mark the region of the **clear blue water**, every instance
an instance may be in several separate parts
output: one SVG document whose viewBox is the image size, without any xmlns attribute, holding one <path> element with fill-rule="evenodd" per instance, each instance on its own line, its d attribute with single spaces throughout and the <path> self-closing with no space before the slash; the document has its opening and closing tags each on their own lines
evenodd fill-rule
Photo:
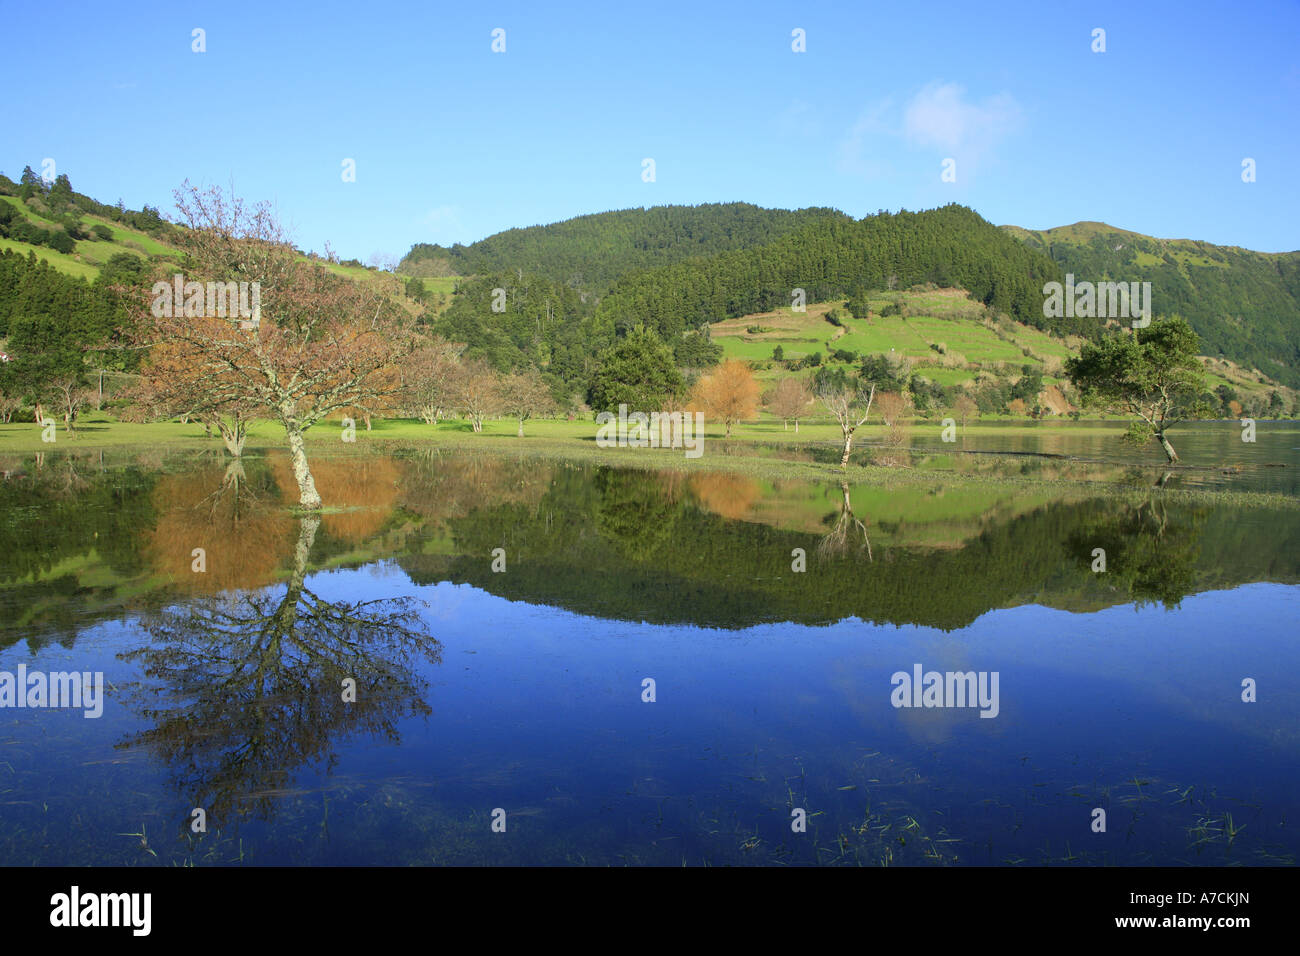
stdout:
<svg viewBox="0 0 1300 956">
<path fill-rule="evenodd" d="M 378 504 L 331 516 L 260 525 L 249 517 L 269 507 L 276 461 L 248 463 L 247 486 L 264 492 L 239 526 L 217 511 L 212 584 L 196 582 L 161 541 L 196 532 L 174 509 L 207 508 L 193 488 L 222 480 L 222 463 L 173 463 L 162 476 L 127 465 L 89 474 L 66 506 L 24 513 L 27 490 L 8 485 L 7 522 L 16 535 L 43 514 L 45 534 L 0 563 L 0 607 L 7 621 L 0 670 L 103 670 L 111 686 L 100 720 L 67 710 L 0 709 L 0 860 L 9 864 L 479 864 L 1294 865 L 1300 845 L 1293 809 L 1300 803 L 1299 515 L 1290 508 L 1047 500 L 1010 513 L 996 500 L 922 523 L 865 509 L 871 489 L 851 489 L 850 502 L 875 537 L 870 548 L 827 549 L 844 496 L 833 482 L 746 486 L 524 460 L 444 464 L 398 455 L 348 493 Z M 891 674 L 924 670 L 998 673 L 999 713 L 989 720 L 973 708 L 894 708 Z M 221 590 L 222 539 L 239 571 L 266 566 L 265 582 Z M 1109 578 L 1089 569 L 1092 542 L 1108 544 Z M 117 515 L 76 507 L 101 493 L 118 502 Z M 803 577 L 788 569 L 796 545 L 810 555 Z M 207 810 L 208 832 L 191 832 L 193 808 Z M 491 571 L 491 548 L 506 548 L 507 570 Z M 357 678 L 356 703 L 340 700 L 346 676 Z M 1257 681 L 1257 702 L 1242 701 L 1244 678 Z M 794 809 L 807 812 L 807 832 L 791 831 Z M 1106 832 L 1093 832 L 1094 809 L 1106 811 Z M 505 833 L 491 829 L 495 809 L 505 810 Z M 655 701 L 643 701 L 644 679 L 655 680 Z"/>
</svg>

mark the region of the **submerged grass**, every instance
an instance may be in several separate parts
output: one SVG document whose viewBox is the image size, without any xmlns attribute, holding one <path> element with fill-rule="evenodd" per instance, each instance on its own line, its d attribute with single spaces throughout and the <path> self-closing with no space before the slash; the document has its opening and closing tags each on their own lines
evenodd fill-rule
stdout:
<svg viewBox="0 0 1300 956">
<path fill-rule="evenodd" d="M 706 428 L 702 456 L 688 459 L 683 449 L 603 448 L 595 443 L 595 425 L 590 421 L 528 421 L 522 439 L 513 420 L 488 421 L 482 433 L 473 433 L 467 422 L 453 421 L 431 426 L 415 420 L 377 419 L 371 431 L 358 425 L 355 442 L 342 442 L 338 422 L 328 421 L 307 432 L 310 455 L 367 455 L 382 450 L 433 448 L 504 456 L 551 459 L 638 470 L 733 473 L 767 480 L 846 481 L 852 484 L 937 484 L 940 480 L 1014 489 L 1031 485 L 1095 495 L 1100 488 L 1117 497 L 1144 498 L 1155 490 L 1175 501 L 1299 507 L 1300 501 L 1289 495 L 1225 489 L 1157 488 L 1163 476 L 1222 470 L 1220 466 L 1146 465 L 1120 458 L 1100 461 L 1010 452 L 949 450 L 931 447 L 900 448 L 888 442 L 884 425 L 867 425 L 859 430 L 848 468 L 838 468 L 840 440 L 836 426 L 816 422 L 803 425 L 798 435 L 769 420 L 737 425 L 731 438 L 724 438 L 720 427 Z M 87 419 L 70 435 L 59 429 L 54 443 L 42 443 L 40 429 L 32 423 L 0 424 L 0 454 L 73 453 L 108 449 L 220 453 L 220 439 L 205 437 L 201 425 L 173 422 L 130 424 L 100 416 Z M 1099 433 L 1120 436 L 1118 425 L 1105 423 L 1031 423 L 1019 425 L 970 425 L 961 433 L 968 437 L 1003 435 L 1013 426 L 1039 435 Z M 253 457 L 284 448 L 282 429 L 269 421 L 252 425 L 244 454 Z M 1104 468 L 1129 470 L 1122 480 L 1096 477 Z M 917 435 L 939 434 L 940 425 L 927 423 L 916 426 Z M 992 466 L 961 469 L 956 463 L 991 460 Z M 1041 474 L 1047 467 L 1077 474 Z"/>
</svg>

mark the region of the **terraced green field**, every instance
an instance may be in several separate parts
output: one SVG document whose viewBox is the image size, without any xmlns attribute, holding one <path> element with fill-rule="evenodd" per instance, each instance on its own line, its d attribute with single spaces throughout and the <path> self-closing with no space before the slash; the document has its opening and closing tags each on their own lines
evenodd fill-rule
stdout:
<svg viewBox="0 0 1300 956">
<path fill-rule="evenodd" d="M 1015 369 L 1029 363 L 1053 372 L 1073 352 L 1068 344 L 1029 326 L 1007 322 L 992 325 L 984 320 L 982 307 L 958 290 L 938 290 L 930 292 L 887 293 L 870 298 L 871 316 L 865 319 L 851 319 L 841 302 L 810 305 L 804 314 L 786 309 L 719 322 L 711 327 L 712 338 L 722 346 L 725 356 L 756 362 L 771 361 L 774 347 L 780 346 L 786 359 L 798 359 L 819 351 L 825 359 L 834 349 L 866 354 L 892 354 L 910 359 L 916 372 L 948 386 L 971 380 L 979 369 L 1007 366 Z M 904 315 L 881 316 L 879 311 L 894 301 L 903 304 Z M 832 308 L 840 308 L 842 326 L 837 327 L 824 318 Z M 760 372 L 760 378 L 776 374 L 771 369 Z"/>
<path fill-rule="evenodd" d="M 5 238 L 0 238 L 0 249 L 12 250 L 25 256 L 29 252 L 34 252 L 38 260 L 47 262 L 54 268 L 68 275 L 92 280 L 99 275 L 99 266 L 76 260 L 74 256 L 61 253 L 46 247 L 39 247 Z"/>
</svg>

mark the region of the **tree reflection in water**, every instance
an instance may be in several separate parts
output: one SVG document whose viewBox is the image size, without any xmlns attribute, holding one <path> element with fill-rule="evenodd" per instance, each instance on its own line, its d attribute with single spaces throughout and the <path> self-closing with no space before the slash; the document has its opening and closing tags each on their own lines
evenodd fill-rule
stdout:
<svg viewBox="0 0 1300 956">
<path fill-rule="evenodd" d="M 1097 574 L 1098 579 L 1128 593 L 1139 605 L 1159 602 L 1167 608 L 1177 608 L 1184 597 L 1196 590 L 1197 566 L 1202 530 L 1210 510 L 1201 505 L 1171 511 L 1166 501 L 1157 495 L 1133 502 L 1095 502 L 1093 511 L 1069 532 L 1066 546 L 1082 567 L 1093 568 L 1097 549 L 1104 550 L 1105 572 Z"/>
<path fill-rule="evenodd" d="M 840 486 L 842 497 L 839 513 L 827 516 L 826 522 L 831 530 L 818 541 L 817 552 L 819 556 L 825 558 L 838 558 L 865 551 L 868 561 L 874 561 L 869 535 L 865 523 L 854 515 L 851 502 L 849 485 L 845 482 L 841 482 Z"/>
<path fill-rule="evenodd" d="M 403 598 L 352 602 L 328 600 L 306 583 L 309 557 L 322 516 L 302 515 L 289 578 L 283 585 L 204 596 L 157 613 L 141 621 L 152 641 L 122 657 L 139 665 L 144 678 L 135 695 L 134 707 L 154 726 L 118 744 L 119 749 L 145 748 L 169 765 L 177 789 L 207 812 L 209 825 L 221 825 L 236 816 L 272 816 L 280 794 L 298 770 L 316 762 L 327 772 L 333 768 L 339 742 L 365 734 L 399 742 L 398 725 L 405 718 L 432 712 L 423 697 L 428 684 L 416 675 L 418 662 L 440 663 L 440 643 L 421 629 L 414 601 Z M 356 679 L 356 702 L 343 701 L 346 678 Z"/>
</svg>

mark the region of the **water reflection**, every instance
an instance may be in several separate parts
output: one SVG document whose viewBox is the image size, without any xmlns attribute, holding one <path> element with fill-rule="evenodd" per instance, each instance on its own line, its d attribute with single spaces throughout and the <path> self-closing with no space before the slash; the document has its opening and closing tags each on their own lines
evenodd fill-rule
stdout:
<svg viewBox="0 0 1300 956">
<path fill-rule="evenodd" d="M 222 826 L 235 816 L 271 814 L 299 768 L 318 762 L 333 766 L 335 749 L 346 737 L 371 736 L 399 742 L 398 726 L 406 717 L 431 713 L 416 664 L 440 662 L 440 643 L 422 629 L 413 599 L 330 601 L 307 583 L 309 559 L 321 521 L 319 514 L 299 518 L 290 574 L 282 587 L 235 591 L 196 599 L 139 618 L 150 641 L 121 655 L 121 659 L 138 667 L 144 680 L 132 693 L 131 707 L 152 726 L 117 745 L 120 750 L 145 749 L 170 768 L 177 791 L 206 811 L 211 825 Z M 240 528 L 262 527 L 256 508 Z M 226 512 L 233 511 L 238 494 L 230 493 Z M 229 528 L 227 519 L 213 524 Z M 354 681 L 355 695 L 345 682 Z"/>
<path fill-rule="evenodd" d="M 312 560 L 317 567 L 345 567 L 391 558 L 418 583 L 464 582 L 501 596 L 605 617 L 738 628 L 770 621 L 820 623 L 848 618 L 955 629 L 992 609 L 1029 602 L 1075 609 L 1154 599 L 1172 607 L 1188 593 L 1258 581 L 1295 582 L 1300 575 L 1300 511 L 1292 507 L 1170 499 L 1141 472 L 1135 484 L 1099 497 L 1085 488 L 964 482 L 947 476 L 889 484 L 756 479 L 728 473 L 625 470 L 510 456 L 448 454 L 424 448 L 379 455 L 322 456 L 316 467 L 318 485 L 334 504 L 312 536 Z M 73 641 L 78 630 L 108 617 L 158 611 L 184 600 L 277 585 L 293 576 L 301 531 L 289 508 L 294 485 L 283 455 L 230 463 L 209 455 L 105 468 L 97 461 L 72 457 L 17 462 L 0 488 L 0 601 L 9 612 L 0 623 L 0 645 L 19 639 Z M 791 571 L 795 548 L 817 560 L 806 574 Z M 509 572 L 491 570 L 495 549 L 506 549 Z M 1092 571 L 1092 552 L 1106 551 L 1107 572 Z"/>
<path fill-rule="evenodd" d="M 1135 503 L 1099 503 L 1069 536 L 1067 547 L 1089 571 L 1104 576 L 1109 586 L 1133 599 L 1137 605 L 1159 602 L 1168 608 L 1177 607 L 1196 587 L 1196 565 L 1202 536 L 1210 509 L 1204 506 L 1171 509 L 1165 501 L 1154 496 Z"/>
<path fill-rule="evenodd" d="M 818 543 L 817 550 L 818 556 L 841 558 L 851 555 L 855 552 L 864 552 L 868 561 L 874 560 L 867 528 L 863 520 L 854 515 L 848 482 L 841 482 L 841 506 L 839 510 L 827 516 L 826 523 L 832 528 Z"/>
<path fill-rule="evenodd" d="M 593 467 L 520 455 L 468 455 L 415 447 L 383 455 L 321 455 L 316 477 L 333 510 L 299 518 L 284 458 L 247 456 L 233 467 L 217 456 L 32 456 L 4 462 L 0 496 L 0 647 L 5 664 L 104 666 L 116 688 L 102 722 L 25 711 L 6 726 L 4 778 L 16 797 L 0 809 L 0 856 L 34 862 L 231 862 L 247 841 L 259 862 L 1048 863 L 1295 862 L 1296 840 L 1280 822 L 1295 786 L 1295 596 L 1300 578 L 1300 509 L 1169 495 L 1144 468 L 1133 485 L 1104 488 L 934 479 L 873 482 L 770 480 L 745 475 Z M 1003 708 L 996 721 L 957 711 L 894 711 L 889 675 L 918 661 L 935 668 L 1002 672 Z M 1237 698 L 1238 674 L 1266 678 L 1270 706 L 1252 709 Z M 180 829 L 185 837 L 146 860 L 129 840 Z M 186 823 L 200 805 L 219 835 L 194 850 Z M 1093 806 L 1112 810 L 1112 837 L 1080 837 Z M 493 839 L 486 813 L 509 807 L 511 839 Z M 662 704 L 650 708 L 638 696 L 644 675 L 658 678 Z M 790 834 L 791 808 L 809 810 L 808 838 Z M 494 549 L 506 549 L 508 571 L 492 570 Z M 355 703 L 343 700 L 345 680 L 357 680 Z M 797 548 L 809 557 L 804 573 L 791 567 Z"/>
</svg>

